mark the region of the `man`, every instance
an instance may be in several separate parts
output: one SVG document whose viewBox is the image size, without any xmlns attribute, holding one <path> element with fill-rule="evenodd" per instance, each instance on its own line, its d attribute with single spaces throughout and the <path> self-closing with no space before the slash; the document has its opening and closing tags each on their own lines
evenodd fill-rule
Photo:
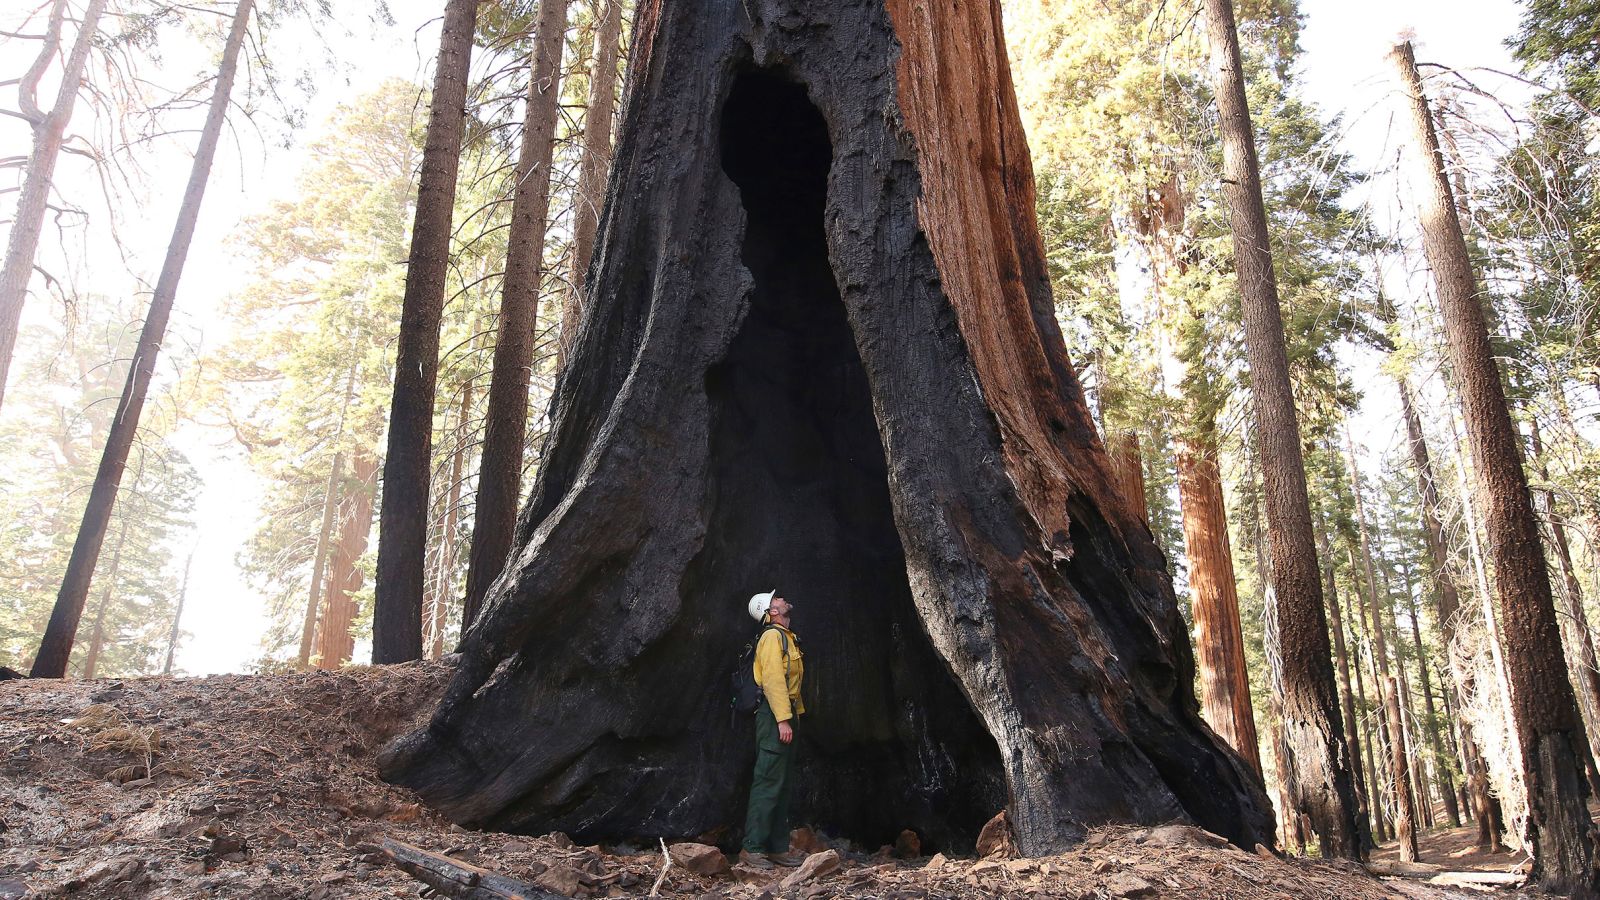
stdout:
<svg viewBox="0 0 1600 900">
<path fill-rule="evenodd" d="M 793 719 L 805 711 L 801 696 L 803 659 L 797 639 L 790 629 L 791 605 L 774 591 L 753 595 L 748 605 L 749 614 L 764 626 L 754 653 L 753 673 L 762 695 L 756 711 L 757 754 L 751 788 L 740 863 L 759 869 L 771 869 L 774 863 L 789 867 L 798 866 L 802 860 L 788 852 L 790 837 L 788 818 L 794 736 Z"/>
</svg>

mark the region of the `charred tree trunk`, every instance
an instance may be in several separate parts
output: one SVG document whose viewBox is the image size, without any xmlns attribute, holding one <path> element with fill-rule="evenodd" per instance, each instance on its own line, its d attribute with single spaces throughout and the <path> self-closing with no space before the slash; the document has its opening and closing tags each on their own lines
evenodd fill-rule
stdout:
<svg viewBox="0 0 1600 900">
<path fill-rule="evenodd" d="M 447 0 L 421 166 L 399 336 L 383 480 L 373 627 L 373 663 L 380 664 L 414 660 L 422 656 L 422 595 L 424 586 L 434 413 L 440 337 L 471 55 L 479 0 Z"/>
<path fill-rule="evenodd" d="M 1439 493 L 1419 415 L 1416 411 L 1408 382 L 1402 377 L 1397 380 L 1410 451 L 1422 499 L 1423 536 L 1431 561 L 1435 591 L 1435 613 L 1451 670 L 1451 685 L 1458 714 L 1453 717 L 1461 734 L 1461 759 L 1473 818 L 1478 828 L 1477 849 L 1487 851 L 1499 848 L 1499 832 L 1494 824 L 1499 815 L 1491 810 L 1497 804 L 1489 792 L 1487 771 L 1470 724 L 1461 712 L 1464 698 L 1473 695 L 1475 676 L 1460 664 L 1454 651 L 1460 607 L 1458 579 L 1442 526 Z"/>
<path fill-rule="evenodd" d="M 17 84 L 21 114 L 33 128 L 33 146 L 23 170 L 17 206 L 11 222 L 4 261 L 0 269 L 0 407 L 3 403 L 9 367 L 14 353 L 22 312 L 54 180 L 54 172 L 78 95 L 89 55 L 107 0 L 88 0 L 70 51 L 64 59 L 56 98 L 47 112 L 39 108 L 36 100 L 37 86 L 58 54 L 66 10 L 66 0 L 55 0 L 48 22 L 43 48 Z"/>
<path fill-rule="evenodd" d="M 831 0 L 648 0 L 639 8 L 625 118 L 593 266 L 591 300 L 556 391 L 551 437 L 508 562 L 462 642 L 462 660 L 431 723 L 384 751 L 380 770 L 460 822 L 599 837 L 697 834 L 740 818 L 753 726 L 729 718 L 726 685 L 755 626 L 742 613 L 749 594 L 776 585 L 793 601 L 806 650 L 807 715 L 801 720 L 796 816 L 870 843 L 914 827 L 930 846 L 963 846 L 1004 805 L 1025 852 L 1062 847 L 1099 822 L 1190 819 L 1245 846 L 1272 841 L 1267 801 L 1253 771 L 1202 722 L 1192 690 L 1193 660 L 1160 552 L 1119 495 L 1057 326 L 1035 219 L 1032 175 L 1007 68 L 998 4 L 849 3 Z"/>
<path fill-rule="evenodd" d="M 341 500 L 339 537 L 332 551 L 322 622 L 318 635 L 317 667 L 326 670 L 335 670 L 351 661 L 353 646 L 351 626 L 356 614 L 354 595 L 360 588 L 363 576 L 357 562 L 366 551 L 373 522 L 373 495 L 378 463 L 365 453 L 357 451 L 352 460 L 351 475 L 341 490 Z"/>
<path fill-rule="evenodd" d="M 1514 728 L 1519 737 L 1530 812 L 1529 823 L 1535 858 L 1534 880 L 1549 889 L 1591 896 L 1600 895 L 1600 873 L 1596 857 L 1596 830 L 1588 811 L 1583 759 L 1589 752 L 1563 655 L 1551 587 L 1515 430 L 1490 345 L 1478 286 L 1444 170 L 1427 102 L 1409 42 L 1395 47 L 1392 57 L 1408 93 L 1418 169 L 1418 204 L 1426 254 L 1435 279 L 1451 365 L 1462 400 L 1471 451 L 1483 488 L 1486 528 L 1495 569 Z"/>
<path fill-rule="evenodd" d="M 114 419 L 52 614 L 31 671 L 32 677 L 63 677 L 131 447 L 194 232 L 229 100 L 254 0 L 239 0 L 225 45 L 207 116 L 173 233 Z"/>
<path fill-rule="evenodd" d="M 1188 560 L 1203 712 L 1208 723 L 1260 774 L 1261 766 L 1245 661 L 1243 635 L 1214 432 L 1202 429 L 1179 442 L 1176 455 L 1186 553 Z"/>
<path fill-rule="evenodd" d="M 1298 801 L 1311 818 L 1323 855 L 1360 858 L 1364 855 L 1356 823 L 1357 805 L 1344 741 L 1311 523 L 1299 427 L 1294 405 L 1257 160 L 1231 0 L 1205 0 L 1224 161 L 1223 189 L 1229 209 L 1262 462 L 1265 505 L 1271 540 L 1271 579 L 1276 595 L 1284 662 L 1284 713 L 1292 765 L 1297 773 Z"/>
<path fill-rule="evenodd" d="M 589 97 L 584 123 L 582 154 L 575 204 L 571 260 L 571 284 L 563 305 L 558 350 L 558 370 L 565 364 L 585 303 L 585 286 L 611 164 L 622 16 L 622 0 L 596 0 L 598 24 L 595 30 L 593 58 L 590 70 Z"/>
<path fill-rule="evenodd" d="M 550 201 L 552 161 L 562 73 L 561 60 L 569 0 L 541 0 L 520 154 L 518 161 L 502 301 L 493 358 L 463 613 L 463 628 L 475 621 L 490 586 L 500 575 L 511 547 L 520 493 L 530 384 Z"/>
</svg>

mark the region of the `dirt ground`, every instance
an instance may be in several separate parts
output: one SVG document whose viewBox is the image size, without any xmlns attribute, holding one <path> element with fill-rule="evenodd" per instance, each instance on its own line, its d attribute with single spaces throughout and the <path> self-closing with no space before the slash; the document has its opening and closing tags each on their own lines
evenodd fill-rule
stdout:
<svg viewBox="0 0 1600 900">
<path fill-rule="evenodd" d="M 391 865 L 378 843 L 388 837 L 539 885 L 554 894 L 581 897 L 647 897 L 663 868 L 660 847 L 580 847 L 562 835 L 535 837 L 463 830 L 421 808 L 409 793 L 378 781 L 372 762 L 378 747 L 425 715 L 449 673 L 443 664 L 422 663 L 383 669 L 354 668 L 335 673 L 82 681 L 0 681 L 0 900 L 28 897 L 250 898 L 392 898 L 428 896 L 423 884 Z M 843 897 L 886 898 L 1056 897 L 1071 898 L 1434 898 L 1483 896 L 1478 890 L 1434 886 L 1417 879 L 1376 878 L 1354 864 L 1265 857 L 1227 846 L 1199 829 L 1177 826 L 1156 829 L 1106 828 L 1072 851 L 1043 859 L 953 859 L 873 854 L 811 834 L 812 866 L 839 856 L 839 867 L 785 887 L 790 870 L 694 875 L 682 851 L 660 885 L 659 896 L 684 898 Z M 713 854 L 700 861 L 708 870 L 725 864 Z"/>
</svg>

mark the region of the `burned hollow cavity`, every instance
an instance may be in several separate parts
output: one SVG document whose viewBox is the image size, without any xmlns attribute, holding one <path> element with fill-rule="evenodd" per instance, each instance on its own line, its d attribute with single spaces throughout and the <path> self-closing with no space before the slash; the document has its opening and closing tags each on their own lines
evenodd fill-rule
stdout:
<svg viewBox="0 0 1600 900">
<path fill-rule="evenodd" d="M 803 87 L 773 70 L 748 69 L 735 80 L 721 117 L 721 167 L 738 187 L 747 219 L 740 257 L 755 280 L 746 316 L 723 361 L 706 373 L 711 414 L 709 512 L 704 548 L 685 579 L 686 592 L 735 610 L 751 592 L 775 587 L 796 605 L 795 624 L 805 653 L 807 714 L 799 724 L 801 740 L 792 818 L 874 847 L 913 827 L 930 848 L 969 846 L 984 821 L 1006 803 L 998 749 L 927 637 L 912 600 L 905 559 L 893 518 L 886 466 L 867 381 L 829 260 L 824 220 L 832 148 L 826 123 Z M 740 744 L 738 801 L 742 803 L 754 750 L 751 723 L 735 725 Z M 756 630 L 747 618 L 738 625 L 743 641 Z"/>
</svg>

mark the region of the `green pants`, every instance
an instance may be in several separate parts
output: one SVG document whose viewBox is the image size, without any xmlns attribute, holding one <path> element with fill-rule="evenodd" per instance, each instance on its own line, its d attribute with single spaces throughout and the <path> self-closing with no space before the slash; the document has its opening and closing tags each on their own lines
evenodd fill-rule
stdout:
<svg viewBox="0 0 1600 900">
<path fill-rule="evenodd" d="M 778 738 L 778 725 L 769 706 L 764 703 L 756 710 L 757 753 L 751 787 L 742 849 L 756 853 L 773 852 L 788 852 L 790 839 L 788 816 L 794 743 L 784 744 Z"/>
</svg>

